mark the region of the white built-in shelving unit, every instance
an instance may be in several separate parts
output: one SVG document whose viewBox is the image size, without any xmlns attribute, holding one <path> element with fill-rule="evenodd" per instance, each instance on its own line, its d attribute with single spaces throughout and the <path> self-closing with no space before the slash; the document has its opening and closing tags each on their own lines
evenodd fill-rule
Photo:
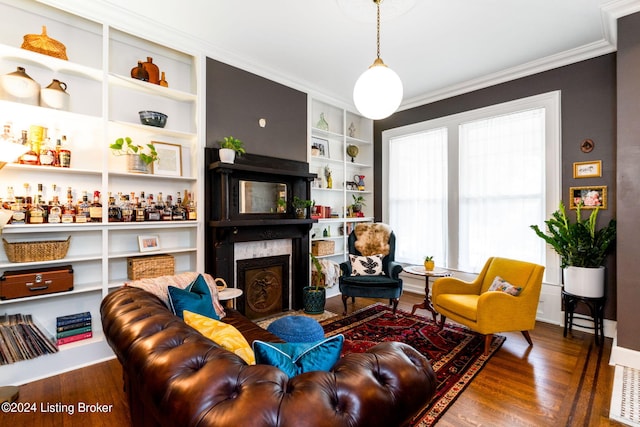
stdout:
<svg viewBox="0 0 640 427">
<path fill-rule="evenodd" d="M 23 183 L 29 183 L 34 195 L 38 183 L 44 184 L 46 200 L 50 200 L 52 184 L 58 185 L 61 204 L 66 201 L 66 187 L 72 187 L 75 199 L 85 190 L 91 195 L 95 189 L 101 192 L 103 208 L 102 223 L 74 224 L 8 225 L 2 231 L 2 237 L 8 241 L 64 240 L 71 235 L 70 248 L 65 258 L 56 261 L 14 263 L 9 261 L 4 250 L 0 248 L 0 272 L 72 264 L 74 275 L 74 289 L 68 292 L 0 301 L 0 314 L 29 313 L 51 334 L 55 333 L 56 316 L 91 311 L 93 322 L 93 338 L 62 346 L 58 353 L 12 364 L 0 366 L 2 384 L 20 384 L 113 357 L 102 332 L 99 309 L 102 298 L 127 280 L 127 257 L 141 256 L 138 246 L 138 235 L 159 235 L 161 248 L 157 253 L 173 255 L 176 271 L 203 271 L 203 207 L 198 204 L 198 219 L 194 221 L 127 223 L 108 223 L 107 193 L 137 193 L 172 195 L 188 190 L 194 194 L 198 202 L 203 200 L 203 131 L 200 123 L 202 94 L 198 91 L 203 59 L 197 54 L 183 52 L 97 20 L 92 20 L 35 2 L 0 0 L 0 14 L 3 18 L 3 30 L 0 35 L 0 75 L 15 71 L 18 66 L 24 67 L 28 75 L 45 88 L 54 78 L 66 82 L 70 100 L 69 112 L 0 100 L 0 123 L 11 122 L 15 134 L 33 124 L 48 128 L 49 136 L 66 135 L 72 152 L 71 168 L 7 164 L 0 172 L 0 197 L 6 197 L 7 186 L 13 186 L 16 195 L 22 195 Z M 181 146 L 181 177 L 127 173 L 125 157 L 114 156 L 108 147 L 117 137 L 130 136 L 136 143 L 161 142 Z M 46 25 L 48 35 L 66 44 L 68 61 L 21 49 L 24 34 L 40 34 L 42 25 Z M 150 56 L 169 81 L 169 88 L 132 79 L 129 70 Z M 141 125 L 138 116 L 140 110 L 160 111 L 168 115 L 166 128 L 160 128 Z"/>
<path fill-rule="evenodd" d="M 311 172 L 318 174 L 318 179 L 312 183 L 311 193 L 316 205 L 331 207 L 332 217 L 319 219 L 312 229 L 312 241 L 323 240 L 333 240 L 335 244 L 335 252 L 331 255 L 321 256 L 339 263 L 347 259 L 347 239 L 349 231 L 356 222 L 373 222 L 373 121 L 348 110 L 320 100 L 311 98 L 309 102 L 310 140 L 308 146 L 308 159 Z M 353 202 L 353 195 L 364 196 L 363 217 L 348 216 L 348 208 Z M 365 189 L 359 190 L 350 186 L 348 182 L 356 182 L 355 175 L 364 175 Z M 352 160 L 346 151 L 348 145 L 358 146 L 358 155 Z M 332 188 L 328 188 L 325 171 L 327 167 L 331 170 Z M 327 291 L 327 296 L 333 296 L 339 292 L 337 286 Z M 311 148 L 318 142 L 325 148 L 317 152 Z M 325 229 L 329 236 L 325 236 Z"/>
</svg>

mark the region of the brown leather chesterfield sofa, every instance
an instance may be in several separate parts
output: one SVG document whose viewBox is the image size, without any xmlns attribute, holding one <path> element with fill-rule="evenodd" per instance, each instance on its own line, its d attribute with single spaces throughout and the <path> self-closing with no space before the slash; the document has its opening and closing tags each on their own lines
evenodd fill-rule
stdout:
<svg viewBox="0 0 640 427">
<path fill-rule="evenodd" d="M 436 389 L 436 379 L 428 360 L 411 347 L 402 343 L 383 343 L 362 354 L 349 354 L 337 362 L 330 372 L 309 372 L 290 378 L 276 367 L 265 365 L 247 365 L 240 357 L 222 348 L 193 329 L 172 313 L 158 297 L 142 289 L 124 286 L 105 296 L 101 306 L 102 323 L 106 338 L 123 367 L 124 383 L 128 398 L 133 426 L 299 427 L 349 426 L 376 427 L 404 426 L 431 399 Z M 228 309 L 223 321 L 236 327 L 251 345 L 253 340 L 280 341 L 277 337 L 262 329 L 235 310 Z"/>
</svg>

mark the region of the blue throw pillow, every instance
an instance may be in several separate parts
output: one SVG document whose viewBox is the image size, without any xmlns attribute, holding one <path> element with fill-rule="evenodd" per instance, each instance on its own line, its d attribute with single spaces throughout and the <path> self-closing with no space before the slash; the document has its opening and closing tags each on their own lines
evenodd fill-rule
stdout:
<svg viewBox="0 0 640 427">
<path fill-rule="evenodd" d="M 210 291 L 206 282 L 203 276 L 200 273 L 193 282 L 183 289 L 172 286 L 168 286 L 169 304 L 173 313 L 183 319 L 183 311 L 185 310 L 218 320 L 221 319 L 215 311 Z"/>
<path fill-rule="evenodd" d="M 339 360 L 344 340 L 344 336 L 340 334 L 320 341 L 304 343 L 272 343 L 256 340 L 253 343 L 253 348 L 256 360 L 256 364 L 266 364 L 277 367 L 291 378 L 301 373 L 313 371 L 329 371 L 333 366 Z"/>
</svg>

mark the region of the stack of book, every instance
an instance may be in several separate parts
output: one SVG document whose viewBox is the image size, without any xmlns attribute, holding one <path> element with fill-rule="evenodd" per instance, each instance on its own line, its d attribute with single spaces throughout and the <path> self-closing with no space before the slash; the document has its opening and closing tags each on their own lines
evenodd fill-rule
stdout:
<svg viewBox="0 0 640 427">
<path fill-rule="evenodd" d="M 51 337 L 44 328 L 38 326 L 30 315 L 17 314 L 11 315 L 0 315 L 0 365 L 3 365 L 34 358 L 45 354 L 54 353 L 58 351 Z"/>
<path fill-rule="evenodd" d="M 90 338 L 92 337 L 92 321 L 90 312 L 83 312 L 74 314 L 56 317 L 56 331 L 57 345 L 62 345 Z"/>
</svg>

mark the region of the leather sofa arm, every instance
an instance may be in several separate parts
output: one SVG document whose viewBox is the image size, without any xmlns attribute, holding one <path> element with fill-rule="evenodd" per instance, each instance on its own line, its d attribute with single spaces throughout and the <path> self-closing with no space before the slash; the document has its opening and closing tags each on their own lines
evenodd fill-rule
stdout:
<svg viewBox="0 0 640 427">
<path fill-rule="evenodd" d="M 405 425 L 434 395 L 437 383 L 429 361 L 412 347 L 402 343 L 382 343 L 363 353 L 346 355 L 328 372 L 309 372 L 289 379 L 279 368 L 265 365 L 247 365 L 242 359 L 207 339 L 170 312 L 158 298 L 141 289 L 124 287 L 106 295 L 101 306 L 102 323 L 106 338 L 121 363 L 128 386 L 133 425 L 221 427 L 350 426 L 384 427 Z"/>
</svg>

